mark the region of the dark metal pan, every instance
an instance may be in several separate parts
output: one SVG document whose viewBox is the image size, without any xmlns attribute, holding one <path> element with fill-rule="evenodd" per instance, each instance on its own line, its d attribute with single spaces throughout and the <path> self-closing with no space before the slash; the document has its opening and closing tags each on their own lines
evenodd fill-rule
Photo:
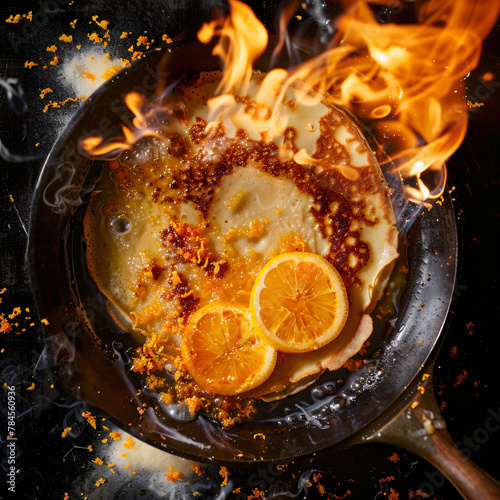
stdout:
<svg viewBox="0 0 500 500">
<path fill-rule="evenodd" d="M 432 397 L 430 356 L 439 340 L 453 294 L 457 264 L 457 242 L 454 210 L 448 195 L 430 211 L 423 214 L 408 232 L 405 249 L 408 266 L 407 282 L 397 315 L 372 337 L 365 367 L 354 375 L 344 371 L 326 373 L 311 386 L 297 394 L 273 403 L 259 403 L 256 419 L 226 432 L 202 415 L 188 422 L 176 419 L 154 399 L 139 391 L 138 381 L 127 372 L 127 350 L 135 346 L 135 340 L 117 326 L 106 309 L 103 297 L 86 272 L 82 219 L 86 204 L 102 166 L 100 162 L 86 157 L 78 151 L 82 137 L 109 135 L 124 120 L 130 118 L 124 102 L 125 95 L 133 89 L 149 97 L 185 72 L 187 60 L 191 70 L 198 71 L 219 68 L 219 61 L 211 55 L 211 47 L 197 42 L 183 42 L 164 52 L 155 52 L 105 83 L 78 111 L 57 140 L 44 165 L 34 195 L 29 235 L 29 256 L 33 289 L 41 317 L 48 320 L 47 334 L 53 349 L 53 361 L 60 388 L 71 397 L 84 401 L 107 413 L 113 422 L 157 447 L 182 456 L 217 463 L 248 463 L 292 458 L 369 440 L 395 443 L 428 458 L 469 498 L 500 498 L 500 487 L 497 482 L 471 464 L 454 449 Z M 260 69 L 267 70 L 271 52 L 260 60 Z"/>
</svg>

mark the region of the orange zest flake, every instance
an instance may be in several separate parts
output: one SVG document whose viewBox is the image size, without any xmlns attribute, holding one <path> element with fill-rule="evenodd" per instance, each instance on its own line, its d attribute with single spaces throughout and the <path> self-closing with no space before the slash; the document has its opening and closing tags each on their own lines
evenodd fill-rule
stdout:
<svg viewBox="0 0 500 500">
<path fill-rule="evenodd" d="M 137 45 L 138 47 L 142 45 L 146 46 L 146 48 L 150 48 L 149 47 L 153 42 L 154 44 L 154 40 L 149 41 L 147 37 L 145 36 L 139 36 L 137 40 Z"/>
<path fill-rule="evenodd" d="M 391 500 L 398 500 L 399 498 L 399 493 L 398 493 L 392 488 L 390 488 L 390 492 L 388 496 L 388 499 Z"/>
<path fill-rule="evenodd" d="M 93 428 L 96 429 L 96 417 L 91 415 L 90 411 L 86 412 L 83 412 L 82 415 Z"/>
<path fill-rule="evenodd" d="M 47 46 L 46 51 L 51 52 L 55 52 L 57 50 L 57 46 L 56 45 L 52 45 L 48 47 Z"/>
<path fill-rule="evenodd" d="M 39 64 L 32 61 L 25 61 L 25 65 L 24 65 L 25 67 L 30 69 L 35 66 L 39 66 L 37 65 Z"/>
<path fill-rule="evenodd" d="M 104 443 L 104 444 L 108 442 L 108 440 L 109 439 L 106 438 L 102 439 L 102 443 Z"/>
<path fill-rule="evenodd" d="M 104 72 L 100 77 L 106 80 L 110 79 L 111 77 L 117 73 L 120 69 L 113 65 Z"/>
<path fill-rule="evenodd" d="M 17 308 L 14 308 L 12 313 L 8 315 L 9 319 L 13 319 L 21 314 L 21 308 L 19 307 L 15 307 Z"/>
<path fill-rule="evenodd" d="M 109 434 L 111 438 L 115 441 L 120 440 L 121 438 L 121 433 L 118 431 L 114 432 L 112 432 Z"/>
<path fill-rule="evenodd" d="M 33 381 L 32 384 L 28 387 L 25 389 L 31 391 L 35 389 L 35 384 Z"/>
<path fill-rule="evenodd" d="M 21 15 L 19 14 L 15 15 L 11 15 L 8 19 L 5 20 L 6 23 L 11 23 L 15 24 L 19 23 L 21 19 Z"/>
<path fill-rule="evenodd" d="M 92 445 L 88 445 L 87 448 L 89 452 L 92 452 L 93 451 L 93 447 Z"/>
<path fill-rule="evenodd" d="M 95 81 L 96 78 L 95 75 L 92 74 L 85 70 L 83 70 L 82 74 L 83 72 L 84 77 L 90 79 L 92 82 Z"/>
<path fill-rule="evenodd" d="M 320 473 L 317 473 L 313 474 L 313 480 L 316 484 L 319 492 L 322 496 L 326 493 L 325 487 L 320 483 L 319 484 L 319 480 L 322 476 L 322 474 Z"/>
<path fill-rule="evenodd" d="M 177 471 L 174 471 L 172 467 L 168 467 L 169 473 L 165 474 L 167 481 L 176 481 L 183 478 L 183 474 Z"/>
<path fill-rule="evenodd" d="M 69 494 L 70 493 L 66 492 L 64 494 L 63 500 L 68 500 L 70 499 Z"/>
<path fill-rule="evenodd" d="M 53 65 L 54 66 L 58 64 L 59 63 L 59 59 L 56 55 L 52 61 L 50 61 L 50 65 Z"/>
<path fill-rule="evenodd" d="M 485 105 L 481 102 L 472 102 L 471 100 L 467 100 L 467 106 L 471 109 L 475 108 L 479 108 Z"/>
<path fill-rule="evenodd" d="M 62 34 L 59 38 L 61 41 L 69 43 L 73 41 L 73 36 L 71 35 Z"/>
<path fill-rule="evenodd" d="M 173 400 L 173 396 L 171 394 L 163 392 L 162 391 L 159 395 L 160 399 L 164 404 L 169 405 L 171 404 Z"/>
<path fill-rule="evenodd" d="M 228 468 L 224 466 L 221 466 L 219 471 L 219 475 L 221 475 L 224 479 L 220 486 L 222 487 L 226 485 L 227 485 L 230 472 L 226 469 Z"/>
<path fill-rule="evenodd" d="M 106 20 L 98 21 L 98 15 L 96 15 L 92 17 L 92 20 L 99 26 L 103 29 L 107 29 L 110 22 L 111 21 Z"/>
<path fill-rule="evenodd" d="M 106 482 L 106 480 L 105 479 L 101 477 L 97 482 L 96 480 L 95 486 L 98 487 Z"/>
<path fill-rule="evenodd" d="M 103 460 L 101 458 L 97 457 L 91 462 L 98 464 L 98 465 L 102 465 L 103 464 Z"/>
<path fill-rule="evenodd" d="M 132 60 L 134 60 L 143 56 L 145 54 L 142 52 L 138 51 L 134 51 L 133 55 L 132 56 Z"/>
<path fill-rule="evenodd" d="M 192 465 L 191 467 L 192 471 L 196 473 L 199 476 L 203 476 L 201 475 L 205 474 L 205 469 L 198 465 Z"/>
<path fill-rule="evenodd" d="M 379 483 L 381 483 L 389 481 L 394 481 L 395 479 L 395 477 L 393 476 L 388 476 L 384 478 L 381 478 L 379 481 Z"/>
<path fill-rule="evenodd" d="M 464 379 L 467 378 L 467 371 L 465 370 L 463 370 L 461 374 L 457 376 L 457 379 L 455 383 L 454 382 L 454 387 L 455 387 L 463 382 Z"/>
<path fill-rule="evenodd" d="M 395 452 L 389 457 L 388 458 L 389 460 L 395 463 L 397 463 L 400 459 L 397 453 Z"/>
<path fill-rule="evenodd" d="M 99 36 L 95 31 L 94 33 L 90 34 L 87 35 L 90 40 L 95 42 L 97 43 L 101 43 L 103 42 L 103 38 Z"/>
<path fill-rule="evenodd" d="M 85 100 L 89 97 L 85 96 L 80 96 L 82 97 L 68 98 L 62 101 L 57 102 L 51 101 L 44 107 L 43 111 L 45 114 L 50 107 L 55 108 L 60 108 L 65 105 L 69 102 L 75 102 L 79 100 Z M 44 320 L 42 320 L 42 324 L 49 325 L 48 321 L 46 319 L 47 323 L 44 323 Z"/>
<path fill-rule="evenodd" d="M 65 438 L 69 432 L 73 428 L 69 427 L 66 427 L 63 431 L 61 435 L 62 438 Z"/>
<path fill-rule="evenodd" d="M 50 88 L 46 88 L 42 90 L 41 89 L 40 98 L 43 99 L 46 95 L 47 93 L 51 93 L 54 91 Z"/>
<path fill-rule="evenodd" d="M 362 360 L 356 360 L 351 358 L 347 360 L 344 364 L 344 366 L 347 370 L 351 371 L 355 371 L 360 369 L 364 364 Z"/>
<path fill-rule="evenodd" d="M 74 19 L 73 21 L 69 23 L 71 28 L 75 29 L 75 24 L 76 26 L 77 19 Z"/>
<path fill-rule="evenodd" d="M 124 31 L 123 31 L 121 35 L 120 34 L 120 39 L 122 39 L 127 38 L 129 33 Z"/>
<path fill-rule="evenodd" d="M 173 43 L 173 40 L 166 34 L 165 33 L 162 37 L 162 40 L 166 42 L 167 43 Z"/>
<path fill-rule="evenodd" d="M 130 449 L 134 448 L 135 444 L 135 443 L 132 437 L 130 435 L 125 441 L 123 444 L 123 445 L 126 449 Z"/>
<path fill-rule="evenodd" d="M 5 318 L 3 314 L 0 314 L 0 333 L 8 333 L 12 330 L 12 326 Z"/>
</svg>

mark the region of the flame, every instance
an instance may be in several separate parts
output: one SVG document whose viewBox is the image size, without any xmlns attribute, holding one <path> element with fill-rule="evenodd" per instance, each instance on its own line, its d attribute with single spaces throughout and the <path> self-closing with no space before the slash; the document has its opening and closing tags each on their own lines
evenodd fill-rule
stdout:
<svg viewBox="0 0 500 500">
<path fill-rule="evenodd" d="M 446 182 L 446 162 L 462 143 L 467 129 L 468 118 L 463 80 L 478 63 L 484 39 L 496 22 L 500 9 L 498 0 L 429 0 L 418 5 L 417 22 L 411 24 L 379 23 L 367 0 L 343 0 L 344 13 L 334 20 L 335 34 L 323 52 L 293 68 L 270 70 L 261 83 L 257 100 L 263 104 L 262 109 L 256 108 L 252 120 L 252 128 L 268 142 L 283 133 L 287 124 L 282 110 L 285 94 L 290 88 L 302 106 L 314 106 L 328 93 L 329 100 L 347 108 L 367 126 L 377 143 L 379 158 L 391 160 L 386 165 L 408 180 L 405 194 L 412 200 L 419 202 L 439 198 Z M 222 78 L 213 98 L 208 103 L 213 122 L 207 125 L 207 132 L 215 130 L 222 116 L 228 116 L 236 126 L 249 118 L 237 105 L 235 94 L 243 95 L 250 81 L 253 64 L 263 53 L 268 42 L 267 31 L 248 6 L 237 0 L 229 0 L 231 13 L 224 19 L 218 19 L 203 25 L 198 33 L 199 40 L 205 44 L 218 37 L 212 53 L 221 59 L 223 69 Z M 83 147 L 96 156 L 128 148 L 142 136 L 154 134 L 145 114 L 143 99 L 133 95 L 126 103 L 136 116 L 131 127 L 122 126 L 123 139 L 107 141 L 96 138 L 85 139 Z M 280 24 L 280 36 L 276 50 L 291 44 L 283 26 L 293 17 L 292 2 L 283 12 Z M 305 151 L 300 151 L 294 156 L 297 163 L 314 165 L 316 161 Z M 353 179 L 358 173 L 355 169 L 342 168 L 343 175 Z"/>
<path fill-rule="evenodd" d="M 123 137 L 119 138 L 114 137 L 107 139 L 100 137 L 90 137 L 86 138 L 81 141 L 81 148 L 93 156 L 97 156 L 107 160 L 112 160 L 117 158 L 126 150 L 131 149 L 141 138 L 149 136 L 162 138 L 161 129 L 157 124 L 158 120 L 157 117 L 160 110 L 170 115 L 173 111 L 169 108 L 163 110 L 154 108 L 148 111 L 145 98 L 143 95 L 137 92 L 129 92 L 125 98 L 125 103 L 134 116 L 130 127 L 124 124 L 120 125 L 122 131 Z"/>
<path fill-rule="evenodd" d="M 223 76 L 216 93 L 226 93 L 233 90 L 245 95 L 245 85 L 249 84 L 253 64 L 262 54 L 268 44 L 268 35 L 266 29 L 256 17 L 249 6 L 236 0 L 230 0 L 231 15 L 221 23 L 217 20 L 204 24 L 198 33 L 198 39 L 203 43 L 209 43 L 214 36 L 219 36 L 219 41 L 213 50 L 213 55 L 219 56 L 223 64 Z"/>
</svg>

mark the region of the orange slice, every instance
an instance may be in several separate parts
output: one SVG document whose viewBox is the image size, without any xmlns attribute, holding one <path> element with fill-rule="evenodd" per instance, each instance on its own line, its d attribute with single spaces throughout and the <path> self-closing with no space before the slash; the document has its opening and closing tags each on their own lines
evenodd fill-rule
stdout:
<svg viewBox="0 0 500 500">
<path fill-rule="evenodd" d="M 304 252 L 292 252 L 279 255 L 268 262 L 262 269 L 258 275 L 252 291 L 251 300 L 252 320 L 257 333 L 267 344 L 280 351 L 291 353 L 307 352 L 318 348 L 328 343 L 340 334 L 348 316 L 348 297 L 342 278 L 336 269 L 327 261 L 318 255 Z"/>
<path fill-rule="evenodd" d="M 277 353 L 272 347 L 265 343 L 255 334 L 249 311 L 245 306 L 224 302 L 214 302 L 200 308 L 191 318 L 183 338 L 182 349 L 182 358 L 190 373 L 199 385 L 207 392 L 224 395 L 235 395 L 256 387 L 262 383 L 271 375 L 276 363 Z"/>
</svg>

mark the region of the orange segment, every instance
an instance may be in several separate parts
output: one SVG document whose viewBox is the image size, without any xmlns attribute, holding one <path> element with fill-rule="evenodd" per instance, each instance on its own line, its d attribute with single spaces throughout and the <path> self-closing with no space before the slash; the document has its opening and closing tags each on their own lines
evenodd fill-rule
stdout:
<svg viewBox="0 0 500 500">
<path fill-rule="evenodd" d="M 258 386 L 270 376 L 276 363 L 277 353 L 273 348 L 262 341 L 255 333 L 248 309 L 240 305 L 223 302 L 213 302 L 199 309 L 193 316 L 190 321 L 183 339 L 182 350 L 183 361 L 196 382 L 207 392 L 225 395 L 236 395 Z"/>
<path fill-rule="evenodd" d="M 293 252 L 280 255 L 268 262 L 259 273 L 252 291 L 251 300 L 252 320 L 257 333 L 267 344 L 280 351 L 292 353 L 312 351 L 328 343 L 340 334 L 348 316 L 348 297 L 342 278 L 336 269 L 325 259 L 315 254 L 303 252 Z"/>
</svg>

